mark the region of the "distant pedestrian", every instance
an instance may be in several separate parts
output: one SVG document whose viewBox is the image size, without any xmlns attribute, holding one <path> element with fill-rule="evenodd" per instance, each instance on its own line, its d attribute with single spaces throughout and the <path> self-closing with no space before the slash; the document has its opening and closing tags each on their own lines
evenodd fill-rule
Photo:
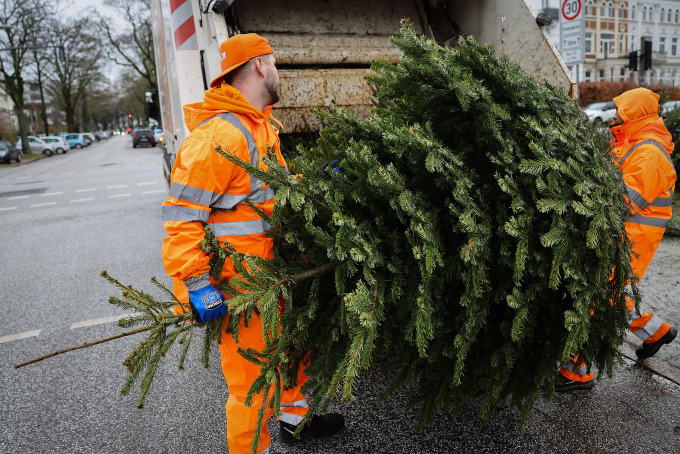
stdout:
<svg viewBox="0 0 680 454">
<path fill-rule="evenodd" d="M 673 198 L 676 175 L 670 155 L 674 149 L 671 135 L 659 115 L 658 95 L 645 88 L 635 88 L 613 99 L 617 107 L 611 127 L 614 140 L 614 151 L 618 167 L 622 171 L 627 190 L 626 202 L 632 214 L 625 224 L 626 232 L 633 246 L 632 267 L 636 276 L 641 280 L 660 243 L 672 214 L 671 203 Z M 639 359 L 652 357 L 664 345 L 674 341 L 678 331 L 653 313 L 634 313 L 634 301 L 628 299 L 628 306 L 631 330 L 644 342 L 635 350 Z M 576 358 L 560 368 L 559 382 L 556 386 L 556 391 L 568 391 L 578 389 L 591 389 L 594 385 L 593 372 L 587 373 L 586 365 Z"/>
</svg>

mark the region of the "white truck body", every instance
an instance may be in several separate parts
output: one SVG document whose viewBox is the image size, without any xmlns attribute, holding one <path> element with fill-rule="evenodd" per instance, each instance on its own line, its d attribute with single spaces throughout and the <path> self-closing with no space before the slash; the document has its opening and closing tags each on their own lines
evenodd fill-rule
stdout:
<svg viewBox="0 0 680 454">
<path fill-rule="evenodd" d="M 255 32 L 270 40 L 279 67 L 281 99 L 272 112 L 284 125 L 283 133 L 298 133 L 319 130 L 319 120 L 308 111 L 312 107 L 326 107 L 333 103 L 355 111 L 361 115 L 369 115 L 372 105 L 370 88 L 363 78 L 374 58 L 397 62 L 400 54 L 389 41 L 389 36 L 399 34 L 400 19 L 409 18 L 417 30 L 444 44 L 452 43 L 459 34 L 474 35 L 478 40 L 494 45 L 497 52 L 505 54 L 538 80 L 561 87 L 575 95 L 576 85 L 544 29 L 536 23 L 532 12 L 524 0 L 332 0 L 312 2 L 304 0 L 152 0 L 152 17 L 160 103 L 166 151 L 165 174 L 169 174 L 176 153 L 189 133 L 183 119 L 183 105 L 200 101 L 211 80 L 220 73 L 219 44 L 233 34 Z"/>
</svg>

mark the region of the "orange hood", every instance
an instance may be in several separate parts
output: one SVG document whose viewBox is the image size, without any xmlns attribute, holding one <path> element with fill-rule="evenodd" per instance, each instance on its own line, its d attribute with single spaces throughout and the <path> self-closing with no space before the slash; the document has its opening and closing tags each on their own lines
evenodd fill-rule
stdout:
<svg viewBox="0 0 680 454">
<path fill-rule="evenodd" d="M 659 142 L 671 153 L 674 148 L 671 135 L 666 128 L 663 120 L 658 115 L 659 104 L 658 103 L 659 95 L 645 88 L 641 87 L 628 91 L 612 99 L 617 107 L 617 112 L 625 123 L 611 127 L 615 140 L 616 147 L 621 150 L 628 150 L 628 142 L 635 142 L 647 139 L 652 139 Z"/>
<path fill-rule="evenodd" d="M 246 115 L 256 122 L 261 123 L 270 118 L 280 125 L 282 124 L 271 115 L 271 106 L 267 106 L 263 112 L 252 106 L 240 92 L 230 85 L 223 83 L 206 91 L 202 102 L 193 103 L 183 106 L 185 122 L 190 132 L 198 127 L 201 122 L 220 113 L 229 112 Z"/>
</svg>

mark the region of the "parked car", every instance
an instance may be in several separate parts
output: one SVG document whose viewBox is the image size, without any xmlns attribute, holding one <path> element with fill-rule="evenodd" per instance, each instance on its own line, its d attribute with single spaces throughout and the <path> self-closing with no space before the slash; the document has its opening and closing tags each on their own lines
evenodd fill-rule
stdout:
<svg viewBox="0 0 680 454">
<path fill-rule="evenodd" d="M 133 148 L 138 148 L 136 147 L 143 144 L 151 146 L 155 146 L 156 142 L 154 137 L 154 133 L 150 130 L 146 129 L 140 129 L 132 131 Z"/>
<path fill-rule="evenodd" d="M 11 142 L 4 140 L 0 140 L 0 162 L 9 164 L 12 160 L 16 160 L 16 162 L 20 162 L 21 158 L 21 150 L 14 147 L 14 146 Z"/>
<path fill-rule="evenodd" d="M 69 133 L 61 135 L 68 143 L 71 148 L 80 149 L 89 145 L 91 143 L 87 141 L 82 133 Z"/>
<path fill-rule="evenodd" d="M 162 145 L 164 140 L 163 134 L 163 130 L 159 128 L 157 128 L 153 131 L 154 135 L 154 139 L 157 145 Z"/>
<path fill-rule="evenodd" d="M 83 138 L 91 144 L 95 142 L 95 137 L 88 133 L 82 133 Z"/>
<path fill-rule="evenodd" d="M 59 136 L 46 136 L 41 139 L 52 145 L 54 150 L 56 154 L 61 154 L 65 153 L 70 150 L 70 146 L 68 142 L 63 137 Z"/>
<path fill-rule="evenodd" d="M 591 104 L 585 107 L 583 111 L 587 114 L 589 121 L 596 121 L 608 123 L 612 121 L 613 117 L 617 110 L 615 103 L 612 101 L 607 102 L 599 102 Z"/>
<path fill-rule="evenodd" d="M 40 154 L 41 153 L 47 156 L 50 156 L 55 153 L 53 145 L 50 143 L 46 142 L 40 138 L 33 136 L 28 136 L 29 144 L 29 148 L 32 153 Z M 16 144 L 16 148 L 22 150 L 22 141 L 21 137 L 19 137 Z"/>
<path fill-rule="evenodd" d="M 680 108 L 680 101 L 675 100 L 677 101 L 668 101 L 663 104 L 662 105 L 660 109 L 660 115 L 664 117 L 668 113 L 673 110 Z"/>
</svg>

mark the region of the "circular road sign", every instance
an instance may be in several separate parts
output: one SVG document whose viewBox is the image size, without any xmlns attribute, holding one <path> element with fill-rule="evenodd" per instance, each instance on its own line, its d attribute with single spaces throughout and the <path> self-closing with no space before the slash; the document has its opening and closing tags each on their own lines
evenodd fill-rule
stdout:
<svg viewBox="0 0 680 454">
<path fill-rule="evenodd" d="M 564 0 L 562 6 L 561 11 L 563 16 L 565 20 L 569 21 L 574 19 L 578 17 L 581 11 L 582 5 L 582 0 Z"/>
</svg>

